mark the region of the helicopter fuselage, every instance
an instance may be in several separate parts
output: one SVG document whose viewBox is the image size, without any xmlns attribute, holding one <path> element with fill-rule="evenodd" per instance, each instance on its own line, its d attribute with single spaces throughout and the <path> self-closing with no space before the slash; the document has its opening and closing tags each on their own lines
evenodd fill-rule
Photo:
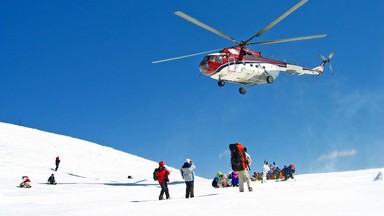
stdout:
<svg viewBox="0 0 384 216">
<path fill-rule="evenodd" d="M 226 48 L 217 53 L 210 54 L 204 57 L 200 64 L 199 69 L 203 74 L 220 81 L 225 81 L 247 85 L 270 83 L 277 78 L 280 72 L 286 68 L 286 63 L 262 57 L 261 53 L 250 49 L 237 47 L 229 47 L 231 48 Z"/>
</svg>

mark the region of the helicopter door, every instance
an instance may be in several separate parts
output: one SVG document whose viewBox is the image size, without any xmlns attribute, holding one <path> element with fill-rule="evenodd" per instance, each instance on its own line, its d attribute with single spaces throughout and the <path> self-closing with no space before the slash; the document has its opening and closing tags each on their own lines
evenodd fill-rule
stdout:
<svg viewBox="0 0 384 216">
<path fill-rule="evenodd" d="M 235 72 L 236 70 L 236 62 L 234 57 L 229 57 L 228 60 L 228 72 Z"/>
</svg>

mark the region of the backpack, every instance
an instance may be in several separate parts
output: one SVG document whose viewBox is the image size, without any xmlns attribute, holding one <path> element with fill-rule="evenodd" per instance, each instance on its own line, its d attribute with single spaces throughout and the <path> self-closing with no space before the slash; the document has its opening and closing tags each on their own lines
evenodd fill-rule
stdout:
<svg viewBox="0 0 384 216">
<path fill-rule="evenodd" d="M 158 176 L 157 173 L 158 169 L 156 168 L 153 173 L 153 178 L 155 181 L 158 180 Z"/>
<path fill-rule="evenodd" d="M 231 162 L 232 170 L 237 171 L 241 171 L 245 169 L 246 169 L 246 158 L 243 145 L 239 143 L 234 143 L 236 144 L 231 144 L 230 143 L 229 148 L 231 152 Z"/>
</svg>

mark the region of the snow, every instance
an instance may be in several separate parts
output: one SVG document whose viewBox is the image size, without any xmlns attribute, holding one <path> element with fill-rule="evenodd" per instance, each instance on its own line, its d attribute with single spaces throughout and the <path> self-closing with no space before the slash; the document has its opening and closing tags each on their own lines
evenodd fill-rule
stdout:
<svg viewBox="0 0 384 216">
<path fill-rule="evenodd" d="M 153 169 L 157 167 L 157 163 L 143 158 L 89 142 L 78 139 L 5 123 L 0 123 L 0 215 L 138 215 L 180 215 L 184 216 L 193 215 L 211 215 L 216 214 L 239 215 L 245 214 L 266 216 L 273 215 L 295 216 L 300 215 L 350 215 L 383 215 L 384 181 L 373 181 L 377 174 L 384 168 L 344 172 L 313 174 L 296 175 L 294 180 L 283 182 L 268 181 L 265 185 L 258 182 L 253 182 L 253 192 L 240 193 L 237 188 L 228 188 L 216 189 L 211 187 L 211 179 L 197 178 L 195 182 L 195 199 L 184 199 L 185 185 L 177 168 L 168 167 L 171 171 L 169 188 L 172 200 L 157 201 L 160 190 L 159 186 L 152 178 Z M 32 183 L 32 189 L 17 188 L 23 175 L 28 175 Z M 54 172 L 58 185 L 47 185 L 46 180 Z M 56 156 L 60 156 L 61 162 L 57 172 L 53 171 Z M 199 166 L 205 166 L 196 162 L 196 174 L 198 175 Z M 212 170 L 212 178 L 215 174 L 217 170 Z M 133 179 L 128 179 L 129 174 Z"/>
</svg>

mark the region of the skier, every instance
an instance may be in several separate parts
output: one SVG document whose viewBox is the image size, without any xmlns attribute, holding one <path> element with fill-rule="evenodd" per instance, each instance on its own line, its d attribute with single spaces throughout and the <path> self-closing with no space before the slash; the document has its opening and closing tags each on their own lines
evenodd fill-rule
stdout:
<svg viewBox="0 0 384 216">
<path fill-rule="evenodd" d="M 163 161 L 161 161 L 159 162 L 159 166 L 155 171 L 157 176 L 158 182 L 161 187 L 161 191 L 159 196 L 159 200 L 163 200 L 164 199 L 163 196 L 165 192 L 166 198 L 166 199 L 170 199 L 169 191 L 167 183 L 169 180 L 168 176 L 170 173 L 165 167 L 165 165 Z"/>
<path fill-rule="evenodd" d="M 194 176 L 195 178 L 194 169 L 196 168 L 192 161 L 190 159 L 186 159 L 186 161 L 185 162 L 180 170 L 182 177 L 185 181 L 186 185 L 186 193 L 185 197 L 188 198 L 193 198 L 194 196 Z"/>
</svg>

